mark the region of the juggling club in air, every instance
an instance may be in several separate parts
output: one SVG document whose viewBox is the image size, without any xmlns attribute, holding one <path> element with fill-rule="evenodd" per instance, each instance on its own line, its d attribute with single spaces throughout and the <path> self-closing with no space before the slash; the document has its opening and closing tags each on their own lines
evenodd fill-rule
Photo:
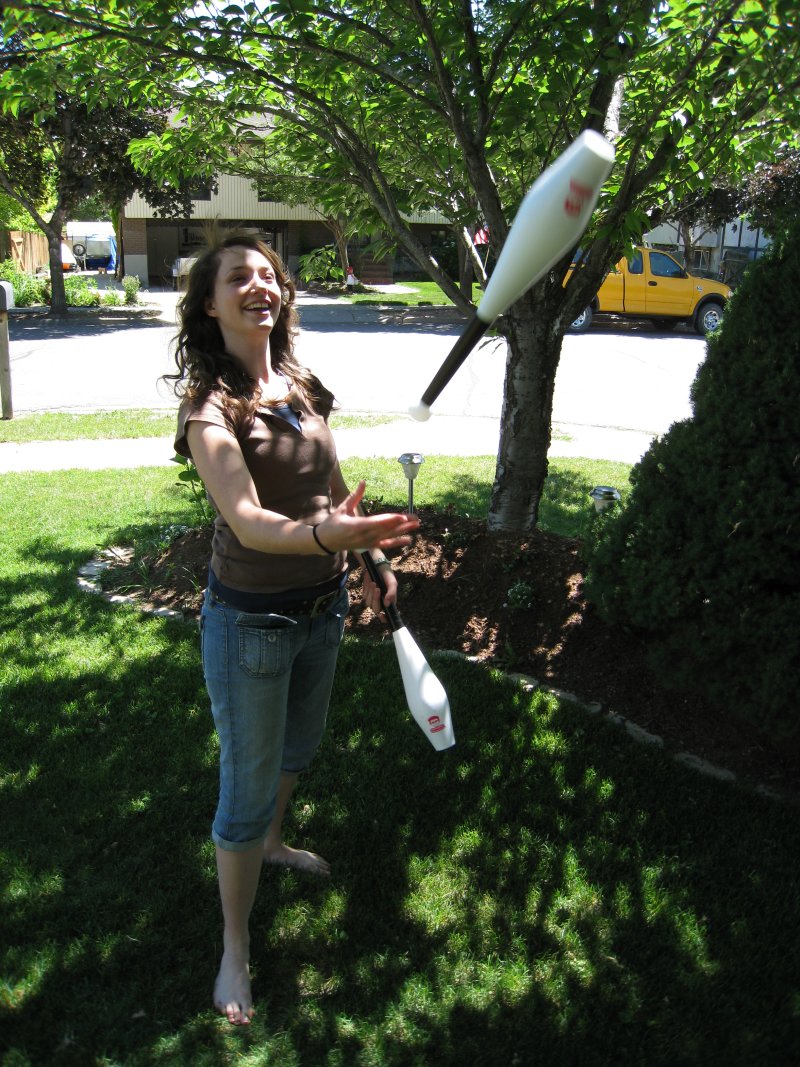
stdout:
<svg viewBox="0 0 800 1067">
<path fill-rule="evenodd" d="M 418 402 L 408 410 L 417 421 L 429 419 L 431 406 L 486 331 L 497 318 L 571 249 L 577 246 L 593 211 L 603 184 L 611 170 L 615 150 L 606 139 L 594 131 L 584 131 L 560 157 L 540 175 L 523 200 L 479 304 L 456 343 Z"/>
</svg>

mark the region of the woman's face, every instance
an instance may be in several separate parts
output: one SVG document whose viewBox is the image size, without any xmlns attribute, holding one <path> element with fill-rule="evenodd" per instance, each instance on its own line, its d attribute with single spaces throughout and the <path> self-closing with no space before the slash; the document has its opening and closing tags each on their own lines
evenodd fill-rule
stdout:
<svg viewBox="0 0 800 1067">
<path fill-rule="evenodd" d="M 205 301 L 206 314 L 217 320 L 227 349 L 231 354 L 236 355 L 237 341 L 251 342 L 258 337 L 268 336 L 277 321 L 281 308 L 281 290 L 272 264 L 262 253 L 250 248 L 235 246 L 222 251 L 212 294 Z"/>
</svg>

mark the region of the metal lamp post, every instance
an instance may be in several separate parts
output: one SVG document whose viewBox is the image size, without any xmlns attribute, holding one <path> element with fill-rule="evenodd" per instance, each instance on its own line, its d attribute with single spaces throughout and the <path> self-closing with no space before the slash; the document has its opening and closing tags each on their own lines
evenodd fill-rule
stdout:
<svg viewBox="0 0 800 1067">
<path fill-rule="evenodd" d="M 608 486 L 596 486 L 589 494 L 594 503 L 596 513 L 601 513 L 613 503 L 619 502 L 621 498 L 619 492 L 616 488 Z"/>
<path fill-rule="evenodd" d="M 402 465 L 408 481 L 408 513 L 413 515 L 413 482 L 423 461 L 424 457 L 418 453 L 407 452 L 398 457 L 398 462 Z"/>
<path fill-rule="evenodd" d="M 8 325 L 8 310 L 15 306 L 14 291 L 12 285 L 8 282 L 2 281 L 0 285 L 0 396 L 2 403 L 2 419 L 13 419 L 9 338 Z"/>
</svg>

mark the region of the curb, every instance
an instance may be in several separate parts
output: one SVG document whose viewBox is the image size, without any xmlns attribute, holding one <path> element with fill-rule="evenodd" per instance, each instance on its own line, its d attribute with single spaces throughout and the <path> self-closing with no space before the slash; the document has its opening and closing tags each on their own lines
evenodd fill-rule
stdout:
<svg viewBox="0 0 800 1067">
<path fill-rule="evenodd" d="M 447 305 L 415 306 L 376 303 L 372 304 L 337 302 L 319 303 L 298 301 L 296 305 L 301 328 L 362 325 L 367 326 L 393 326 L 402 327 L 416 324 L 423 327 L 462 327 L 467 318 L 456 307 Z M 38 319 L 58 321 L 110 316 L 123 322 L 146 318 L 164 318 L 169 325 L 174 325 L 174 310 L 157 301 L 148 301 L 142 298 L 136 305 L 113 305 L 69 306 L 65 316 L 51 316 L 50 305 L 35 305 L 9 309 L 8 315 L 15 319 Z"/>
<path fill-rule="evenodd" d="M 72 306 L 68 307 L 66 316 L 51 316 L 50 305 L 35 305 L 28 307 L 16 307 L 9 309 L 8 314 L 10 318 L 34 318 L 51 319 L 61 321 L 75 317 L 84 318 L 98 317 L 102 315 L 110 315 L 116 318 L 125 319 L 135 319 L 153 317 L 161 317 L 163 310 L 159 305 L 142 303 L 137 305 L 110 305 Z"/>
<path fill-rule="evenodd" d="M 637 743 L 660 748 L 675 761 L 709 778 L 736 784 L 752 790 L 758 795 L 785 802 L 794 802 L 789 798 L 771 789 L 762 783 L 751 784 L 728 769 L 714 764 L 692 753 L 681 751 L 672 754 L 666 747 L 663 738 L 646 730 L 627 718 L 609 709 L 604 703 L 597 701 L 587 701 L 573 693 L 543 684 L 531 676 L 515 672 L 504 674 L 508 679 L 518 684 L 524 692 L 542 691 L 582 708 L 592 715 L 596 715 L 621 728 Z M 486 661 L 454 651 L 434 653 L 438 657 L 462 658 L 480 665 L 487 665 Z"/>
</svg>

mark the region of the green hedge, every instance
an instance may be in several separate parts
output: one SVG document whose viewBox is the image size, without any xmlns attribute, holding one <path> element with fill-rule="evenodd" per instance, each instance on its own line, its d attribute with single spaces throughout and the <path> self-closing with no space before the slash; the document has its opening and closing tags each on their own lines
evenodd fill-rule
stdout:
<svg viewBox="0 0 800 1067">
<path fill-rule="evenodd" d="M 74 274 L 64 274 L 64 280 L 67 306 L 77 307 L 137 305 L 140 285 L 138 277 L 125 275 L 122 280 L 122 291 L 115 289 L 99 290 L 95 278 Z M 15 306 L 20 308 L 51 303 L 50 278 L 46 275 L 33 275 L 19 271 L 10 258 L 0 262 L 0 279 L 11 283 L 14 290 Z"/>
<path fill-rule="evenodd" d="M 800 572 L 797 543 L 800 526 L 800 335 L 796 316 L 800 289 L 800 225 L 791 236 L 750 267 L 727 308 L 723 327 L 708 343 L 708 353 L 692 387 L 693 418 L 674 424 L 633 469 L 627 504 L 599 522 L 588 545 L 588 594 L 606 618 L 646 635 L 656 666 L 674 686 L 702 692 L 724 711 L 743 716 L 774 736 L 800 735 L 800 717 L 794 672 L 800 660 Z"/>
<path fill-rule="evenodd" d="M 0 262 L 0 280 L 10 282 L 14 291 L 15 307 L 27 307 L 39 304 L 49 303 L 50 298 L 49 277 L 36 276 L 19 271 L 10 258 Z"/>
</svg>

